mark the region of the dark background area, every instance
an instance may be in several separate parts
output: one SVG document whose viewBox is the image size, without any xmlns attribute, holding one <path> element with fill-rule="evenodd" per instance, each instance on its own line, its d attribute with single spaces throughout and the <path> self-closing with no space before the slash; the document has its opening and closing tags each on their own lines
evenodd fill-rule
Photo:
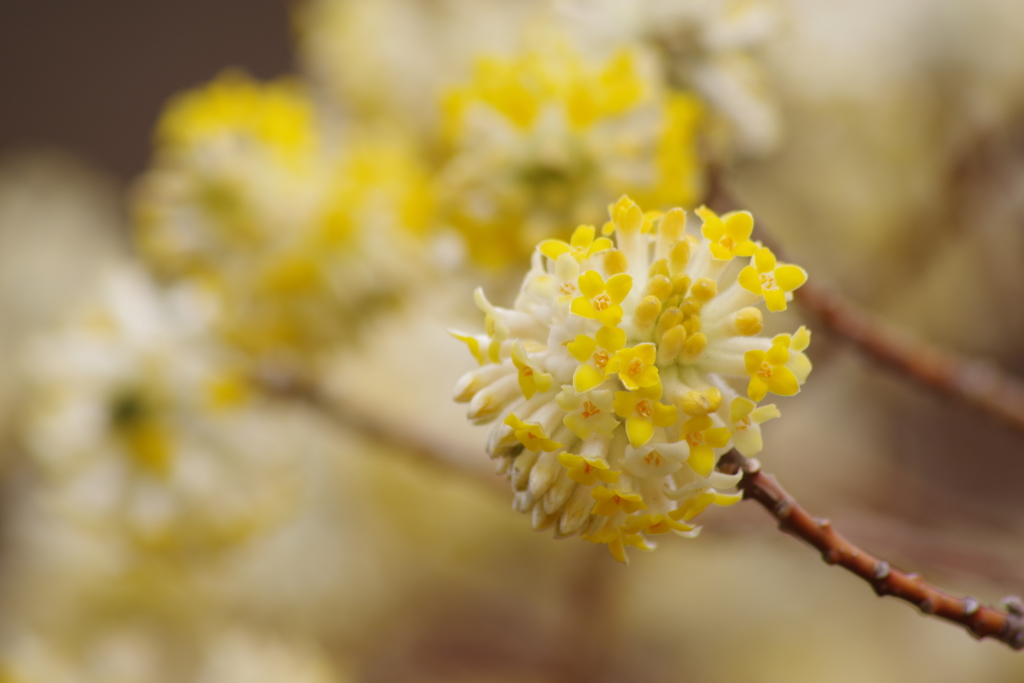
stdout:
<svg viewBox="0 0 1024 683">
<path fill-rule="evenodd" d="M 126 181 L 144 168 L 149 154 L 151 130 L 163 104 L 173 93 L 208 80 L 224 68 L 236 65 L 263 79 L 289 72 L 293 63 L 288 0 L 0 0 L 0 155 L 29 148 L 61 148 Z"/>
</svg>

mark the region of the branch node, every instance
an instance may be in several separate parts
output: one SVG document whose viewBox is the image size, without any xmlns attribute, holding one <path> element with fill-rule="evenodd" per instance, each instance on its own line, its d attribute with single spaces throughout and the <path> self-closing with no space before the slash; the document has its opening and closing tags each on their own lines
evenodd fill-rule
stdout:
<svg viewBox="0 0 1024 683">
<path fill-rule="evenodd" d="M 970 597 L 964 597 L 962 601 L 964 613 L 967 616 L 971 616 L 977 612 L 980 606 L 978 601 Z"/>
<path fill-rule="evenodd" d="M 1024 617 L 1024 602 L 1019 596 L 1011 595 L 1003 598 L 1000 602 L 1000 606 L 1004 608 L 1008 613 L 1020 617 Z"/>
<path fill-rule="evenodd" d="M 918 605 L 918 607 L 922 613 L 927 614 L 933 614 L 935 610 L 935 605 L 933 601 L 928 598 L 924 598 Z"/>
<path fill-rule="evenodd" d="M 889 563 L 883 560 L 879 560 L 875 565 L 872 571 L 873 578 L 879 581 L 883 581 L 888 578 L 890 571 Z"/>
<path fill-rule="evenodd" d="M 749 474 L 753 474 L 761 470 L 761 465 L 759 461 L 755 458 L 747 458 L 743 465 L 743 469 L 745 473 Z"/>
<path fill-rule="evenodd" d="M 830 548 L 822 553 L 822 559 L 826 564 L 833 565 L 837 563 L 841 557 L 841 553 L 838 549 L 834 548 Z"/>
</svg>

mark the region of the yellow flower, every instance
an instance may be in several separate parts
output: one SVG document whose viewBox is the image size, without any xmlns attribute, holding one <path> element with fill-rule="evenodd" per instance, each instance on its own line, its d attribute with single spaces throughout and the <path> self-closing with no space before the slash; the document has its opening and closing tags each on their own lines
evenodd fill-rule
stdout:
<svg viewBox="0 0 1024 683">
<path fill-rule="evenodd" d="M 712 504 L 725 507 L 730 506 L 742 500 L 742 494 L 725 494 L 714 491 L 705 491 L 688 500 L 679 508 L 670 513 L 673 519 L 687 521 L 691 520 L 697 516 Z"/>
<path fill-rule="evenodd" d="M 625 546 L 632 546 L 644 551 L 652 551 L 654 547 L 646 542 L 643 536 L 639 533 L 624 533 L 621 527 L 609 525 L 599 530 L 583 536 L 584 539 L 594 543 L 606 544 L 613 557 L 621 563 L 628 564 L 629 561 L 625 551 Z"/>
<path fill-rule="evenodd" d="M 622 527 L 622 531 L 627 534 L 644 533 L 654 535 L 664 534 L 672 532 L 689 537 L 694 536 L 697 529 L 693 526 L 678 521 L 668 514 L 643 514 L 635 517 Z"/>
<path fill-rule="evenodd" d="M 703 219 L 702 235 L 711 241 L 710 250 L 715 258 L 722 260 L 730 260 L 737 256 L 749 257 L 755 254 L 757 246 L 750 238 L 754 226 L 752 214 L 745 211 L 737 211 L 728 213 L 721 217 L 706 207 L 702 206 L 695 211 Z"/>
<path fill-rule="evenodd" d="M 627 273 L 620 273 L 612 276 L 606 281 L 598 272 L 591 270 L 579 276 L 578 284 L 581 295 L 573 300 L 571 307 L 572 313 L 588 319 L 598 320 L 605 326 L 614 327 L 622 320 L 623 312 L 621 303 L 629 293 L 632 286 L 632 279 Z"/>
<path fill-rule="evenodd" d="M 538 248 L 546 256 L 554 260 L 564 253 L 570 253 L 579 263 L 595 254 L 611 248 L 612 244 L 609 239 L 602 237 L 595 240 L 595 228 L 591 225 L 579 225 L 573 233 L 569 243 L 559 240 L 551 239 L 541 242 Z"/>
<path fill-rule="evenodd" d="M 552 387 L 552 378 L 550 374 L 541 371 L 532 364 L 521 342 L 517 342 L 512 345 L 511 355 L 513 363 L 518 372 L 518 382 L 525 398 L 530 399 L 538 392 L 543 393 L 547 392 Z"/>
<path fill-rule="evenodd" d="M 614 356 L 625 344 L 626 332 L 618 327 L 601 327 L 593 338 L 586 335 L 577 335 L 575 340 L 567 344 L 568 351 L 580 364 L 573 373 L 573 387 L 576 392 L 585 392 L 595 388 L 604 382 L 607 375 L 606 368 Z"/>
<path fill-rule="evenodd" d="M 558 458 L 560 463 L 568 470 L 567 476 L 574 481 L 585 486 L 592 486 L 599 480 L 605 483 L 617 483 L 620 472 L 610 470 L 608 465 L 602 459 L 593 459 L 567 452 L 559 454 Z"/>
<path fill-rule="evenodd" d="M 513 428 L 515 438 L 525 447 L 535 453 L 541 451 L 550 452 L 561 448 L 563 444 L 555 442 L 549 438 L 541 426 L 536 423 L 527 423 L 520 420 L 513 413 L 506 418 L 505 424 Z"/>
<path fill-rule="evenodd" d="M 610 439 L 614 430 L 620 423 L 613 416 L 613 403 L 612 392 L 608 390 L 600 390 L 577 393 L 571 385 L 564 385 L 556 400 L 559 407 L 567 413 L 562 422 L 581 439 L 585 440 L 595 433 Z"/>
<path fill-rule="evenodd" d="M 755 402 L 747 398 L 738 396 L 734 398 L 729 408 L 732 438 L 734 446 L 741 454 L 747 457 L 752 457 L 761 451 L 763 446 L 760 424 L 768 420 L 780 417 L 781 413 L 774 404 L 757 407 Z"/>
<path fill-rule="evenodd" d="M 755 294 L 763 295 L 768 309 L 773 312 L 787 310 L 786 294 L 795 290 L 807 281 L 807 272 L 798 266 L 792 265 L 777 265 L 775 255 L 766 247 L 759 247 L 754 254 L 754 265 L 748 265 L 739 273 L 738 282 L 742 287 Z"/>
<path fill-rule="evenodd" d="M 773 345 L 767 352 L 759 349 L 747 351 L 744 355 L 744 365 L 750 377 L 747 390 L 749 398 L 757 402 L 763 399 L 768 392 L 783 396 L 792 396 L 799 392 L 799 383 L 795 373 L 786 366 L 790 358 L 790 352 L 781 340 Z"/>
<path fill-rule="evenodd" d="M 626 432 L 631 445 L 635 448 L 643 447 L 653 436 L 655 427 L 668 427 L 676 423 L 678 416 L 676 407 L 660 403 L 662 392 L 661 383 L 648 387 L 642 387 L 634 391 L 615 392 L 614 407 L 617 415 L 626 420 Z"/>
<path fill-rule="evenodd" d="M 714 423 L 711 417 L 704 414 L 689 418 L 681 427 L 682 436 L 689 446 L 690 450 L 689 457 L 687 461 L 691 468 L 701 477 L 709 476 L 714 466 L 715 459 L 713 449 L 725 447 L 730 439 L 729 430 L 723 427 L 714 427 Z"/>
<path fill-rule="evenodd" d="M 591 490 L 591 496 L 596 502 L 591 513 L 601 516 L 613 516 L 621 512 L 628 514 L 647 508 L 640 494 L 613 490 L 603 486 L 598 486 Z"/>
<path fill-rule="evenodd" d="M 801 326 L 794 335 L 784 334 L 777 335 L 773 339 L 773 344 L 781 344 L 790 350 L 790 358 L 787 365 L 792 371 L 801 385 L 805 382 L 812 368 L 809 358 L 803 353 L 809 346 L 811 339 L 811 333 L 805 326 Z"/>
<path fill-rule="evenodd" d="M 620 379 L 627 389 L 634 390 L 643 387 L 652 387 L 659 383 L 659 371 L 655 364 L 657 353 L 657 347 L 652 343 L 644 343 L 633 347 L 618 350 L 606 367 L 606 374 L 610 375 L 617 372 Z"/>
</svg>

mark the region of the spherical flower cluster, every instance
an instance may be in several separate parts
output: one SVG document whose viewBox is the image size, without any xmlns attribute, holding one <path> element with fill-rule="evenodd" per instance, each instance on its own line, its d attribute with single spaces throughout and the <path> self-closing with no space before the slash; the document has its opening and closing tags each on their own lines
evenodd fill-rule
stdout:
<svg viewBox="0 0 1024 683">
<path fill-rule="evenodd" d="M 780 136 L 780 117 L 767 74 L 759 57 L 774 36 L 780 23 L 775 4 L 759 0 L 569 0 L 564 9 L 569 27 L 585 41 L 609 44 L 645 42 L 655 45 L 661 55 L 667 83 L 670 87 L 698 93 L 712 114 L 711 119 L 723 123 L 715 141 L 746 154 L 762 154 L 770 151 L 778 144 Z"/>
<path fill-rule="evenodd" d="M 158 124 L 155 166 L 140 183 L 137 206 L 140 247 L 160 275 L 191 281 L 216 303 L 218 328 L 230 342 L 258 357 L 296 366 L 352 336 L 357 321 L 407 287 L 420 260 L 404 257 L 418 246 L 414 236 L 425 231 L 433 211 L 430 180 L 400 136 L 361 133 L 349 142 L 317 116 L 312 100 L 296 81 L 283 80 L 262 84 L 236 72 L 226 72 L 210 84 L 172 99 Z"/>
<path fill-rule="evenodd" d="M 293 507 L 299 493 L 301 461 L 295 457 L 295 439 L 301 434 L 291 418 L 262 403 L 242 370 L 203 340 L 204 317 L 189 298 L 163 295 L 139 272 L 125 267 L 106 274 L 99 297 L 80 309 L 65 326 L 35 340 L 26 362 L 29 395 L 20 435 L 40 473 L 39 497 L 43 506 L 85 533 L 113 534 L 138 550 L 183 553 L 211 551 L 233 545 L 277 524 Z"/>
<path fill-rule="evenodd" d="M 477 60 L 472 81 L 448 92 L 444 100 L 446 157 L 438 176 L 440 218 L 463 236 L 471 258 L 486 266 L 504 266 L 526 258 L 538 240 L 578 223 L 600 221 L 607 197 L 626 193 L 654 205 L 691 205 L 699 193 L 700 169 L 696 143 L 701 111 L 696 98 L 667 90 L 660 83 L 652 56 L 638 48 L 622 48 L 600 63 L 589 60 L 554 33 L 538 31 L 528 35 L 528 50 L 512 58 L 482 57 Z"/>
<path fill-rule="evenodd" d="M 691 521 L 711 504 L 730 505 L 740 498 L 729 491 L 740 477 L 715 471 L 718 458 L 732 447 L 750 457 L 762 449 L 760 424 L 780 415 L 774 404 L 757 406 L 769 394 L 796 395 L 812 368 L 805 352 L 811 336 L 803 326 L 795 333 L 764 337 L 762 305 L 770 311 L 784 311 L 793 291 L 806 281 L 806 273 L 797 266 L 778 263 L 770 250 L 751 240 L 753 217 L 745 211 L 719 216 L 702 206 L 700 237 L 687 233 L 685 211 L 646 212 L 625 196 L 609 208 L 611 219 L 598 236 L 594 226 L 578 226 L 569 243 L 551 239 L 540 243 L 513 309 L 494 307 L 478 289 L 475 300 L 485 315 L 485 334 L 452 333 L 466 343 L 480 365 L 459 380 L 454 399 L 469 403 L 468 419 L 477 424 L 495 422 L 486 448 L 512 482 L 515 510 L 531 514 L 535 529 L 553 528 L 557 537 L 578 534 L 590 541 L 607 544 L 617 560 L 626 561 L 625 546 L 651 549 L 649 536 L 671 532 L 688 537 L 698 533 Z"/>
</svg>

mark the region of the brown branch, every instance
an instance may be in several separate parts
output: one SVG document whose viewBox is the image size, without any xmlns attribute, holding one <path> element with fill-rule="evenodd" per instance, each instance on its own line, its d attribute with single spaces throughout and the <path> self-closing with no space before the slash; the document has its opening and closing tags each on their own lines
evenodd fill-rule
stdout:
<svg viewBox="0 0 1024 683">
<path fill-rule="evenodd" d="M 255 378 L 255 383 L 266 395 L 275 398 L 301 402 L 332 423 L 362 435 L 376 442 L 396 449 L 408 459 L 442 474 L 453 475 L 495 491 L 508 492 L 507 484 L 502 478 L 479 469 L 460 466 L 459 461 L 470 462 L 480 458 L 478 453 L 459 453 L 462 447 L 442 442 L 431 435 L 419 432 L 406 426 L 383 420 L 376 414 L 340 397 L 326 395 L 320 388 L 299 378 L 283 375 L 273 375 L 269 373 Z"/>
<path fill-rule="evenodd" d="M 1024 433 L 1024 383 L 1001 371 L 989 363 L 968 359 L 933 345 L 891 325 L 813 277 L 794 293 L 802 307 L 818 317 L 824 324 L 874 359 L 931 389 L 959 400 L 1019 431 Z M 708 204 L 717 210 L 728 211 L 741 206 L 723 180 L 721 170 L 713 170 L 709 175 Z M 764 240 L 781 259 L 785 261 L 780 247 L 769 240 Z M 758 220 L 762 236 L 765 231 L 764 221 Z"/>
<path fill-rule="evenodd" d="M 1024 604 L 1017 596 L 1003 599 L 1005 611 L 980 605 L 973 597 L 957 598 L 934 587 L 915 574 L 903 572 L 852 544 L 833 530 L 830 521 L 813 517 L 768 474 L 761 472 L 757 460 L 745 459 L 733 450 L 723 458 L 722 470 L 735 472 L 742 468 L 744 474 L 739 486 L 745 499 L 755 500 L 778 520 L 780 530 L 804 541 L 821 552 L 825 563 L 841 566 L 869 583 L 878 596 L 891 595 L 918 607 L 921 612 L 961 625 L 977 638 L 994 638 L 1017 650 L 1024 649 Z"/>
</svg>

